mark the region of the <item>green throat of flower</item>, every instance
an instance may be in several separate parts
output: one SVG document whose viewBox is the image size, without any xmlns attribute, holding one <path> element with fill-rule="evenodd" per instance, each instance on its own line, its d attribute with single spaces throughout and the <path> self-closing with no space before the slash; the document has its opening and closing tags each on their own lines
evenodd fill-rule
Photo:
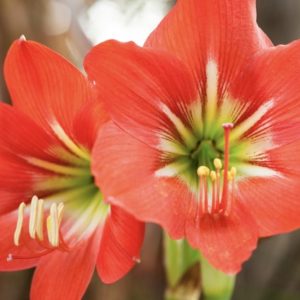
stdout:
<svg viewBox="0 0 300 300">
<path fill-rule="evenodd" d="M 233 123 L 225 123 L 222 125 L 223 131 L 224 145 L 223 149 L 218 148 L 219 139 L 209 139 L 206 135 L 197 141 L 195 136 L 194 146 L 185 144 L 186 150 L 185 154 L 164 153 L 163 160 L 166 164 L 163 168 L 159 169 L 156 173 L 157 176 L 170 177 L 177 177 L 186 183 L 196 195 L 200 205 L 198 209 L 200 214 L 220 214 L 229 215 L 231 208 L 235 180 L 237 171 L 235 167 L 230 166 L 230 132 L 233 127 Z"/>
<path fill-rule="evenodd" d="M 37 180 L 33 188 L 33 196 L 29 204 L 23 202 L 19 205 L 14 236 L 14 243 L 16 247 L 25 246 L 28 242 L 28 238 L 34 240 L 37 244 L 39 250 L 34 252 L 33 256 L 42 256 L 47 254 L 56 249 L 64 251 L 68 251 L 75 246 L 84 238 L 88 237 L 106 217 L 109 207 L 104 203 L 102 195 L 99 189 L 95 184 L 93 175 L 91 174 L 90 161 L 90 155 L 87 150 L 71 140 L 59 124 L 54 123 L 52 128 L 58 138 L 62 142 L 63 146 L 51 150 L 58 158 L 59 163 L 32 157 L 25 158 L 28 163 L 38 168 L 46 174 L 42 180 Z M 10 253 L 7 259 L 9 260 L 23 258 Z"/>
<path fill-rule="evenodd" d="M 263 158 L 266 149 L 271 142 L 264 136 L 260 139 L 252 140 L 244 138 L 244 134 L 258 122 L 272 107 L 272 100 L 264 104 L 253 113 L 245 118 L 234 127 L 233 124 L 247 109 L 250 104 L 241 102 L 234 99 L 228 94 L 224 93 L 222 99 L 218 99 L 218 71 L 217 64 L 211 60 L 207 64 L 206 72 L 207 82 L 206 93 L 205 97 L 200 96 L 193 103 L 175 108 L 176 112 L 163 103 L 161 106 L 161 110 L 168 123 L 167 129 L 159 133 L 159 143 L 158 148 L 161 154 L 159 160 L 159 167 L 154 174 L 158 177 L 175 178 L 185 183 L 198 201 L 201 214 L 229 214 L 231 209 L 231 201 L 234 197 L 235 182 L 243 177 L 252 176 L 272 176 L 277 174 L 272 170 L 252 163 L 258 157 Z"/>
</svg>

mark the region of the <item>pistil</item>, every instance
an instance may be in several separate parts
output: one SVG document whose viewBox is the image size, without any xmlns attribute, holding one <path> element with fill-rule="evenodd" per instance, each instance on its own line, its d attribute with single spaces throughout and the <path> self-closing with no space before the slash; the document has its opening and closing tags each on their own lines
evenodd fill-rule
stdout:
<svg viewBox="0 0 300 300">
<path fill-rule="evenodd" d="M 224 125 L 223 123 L 224 133 L 224 139 L 225 143 L 224 150 L 224 173 L 222 197 L 222 204 L 224 209 L 226 209 L 227 205 L 228 197 L 228 179 L 229 159 L 229 151 L 230 153 L 229 142 L 230 130 L 233 128 L 233 124 L 231 123 L 225 123 Z"/>
</svg>

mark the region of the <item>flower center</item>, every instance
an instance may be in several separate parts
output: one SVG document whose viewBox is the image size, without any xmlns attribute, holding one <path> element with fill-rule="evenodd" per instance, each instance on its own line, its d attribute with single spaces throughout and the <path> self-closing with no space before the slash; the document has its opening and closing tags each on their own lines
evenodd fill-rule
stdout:
<svg viewBox="0 0 300 300">
<path fill-rule="evenodd" d="M 230 132 L 234 124 L 228 123 L 221 124 L 220 129 L 224 130 L 215 129 L 216 134 L 212 136 L 205 131 L 206 126 L 202 126 L 202 131 L 198 130 L 195 127 L 191 128 L 186 127 L 183 129 L 184 124 L 179 124 L 177 119 L 175 127 L 178 131 L 178 136 L 165 134 L 161 136 L 159 147 L 161 151 L 160 164 L 163 166 L 156 171 L 156 176 L 163 177 L 178 177 L 186 183 L 190 187 L 193 192 L 198 193 L 200 186 L 197 171 L 199 167 L 204 166 L 212 170 L 214 169 L 214 159 L 224 160 L 225 167 L 228 172 L 229 165 L 234 163 L 236 158 L 234 157 L 229 160 L 229 152 L 234 152 L 229 145 Z M 220 140 L 224 140 L 223 146 L 219 146 Z"/>
<path fill-rule="evenodd" d="M 251 104 L 243 101 L 238 101 L 225 92 L 220 96 L 218 92 L 218 83 L 219 79 L 218 66 L 213 60 L 209 60 L 206 67 L 206 95 L 201 95 L 193 102 L 189 104 L 177 103 L 171 108 L 164 104 L 160 105 L 165 123 L 164 129 L 159 134 L 159 140 L 158 149 L 161 153 L 158 163 L 158 168 L 154 174 L 158 177 L 167 177 L 176 178 L 184 182 L 195 196 L 199 204 L 201 214 L 210 213 L 229 214 L 231 209 L 234 189 L 235 181 L 250 176 L 278 176 L 277 172 L 261 163 L 266 157 L 265 153 L 268 148 L 273 147 L 272 134 L 266 129 L 264 134 L 255 134 L 250 138 L 251 129 L 265 116 L 272 107 L 272 100 L 261 105 L 255 112 L 247 113 Z M 236 175 L 236 167 L 238 171 L 238 179 Z M 222 170 L 222 160 L 225 168 Z"/>
<path fill-rule="evenodd" d="M 222 164 L 221 159 L 215 158 L 213 162 L 215 170 L 211 170 L 206 166 L 201 166 L 197 169 L 197 173 L 199 177 L 198 210 L 200 211 L 197 213 L 201 215 L 206 214 L 218 214 L 229 215 L 232 205 L 233 200 L 234 184 L 234 180 L 237 172 L 235 167 L 232 167 L 229 172 L 229 135 L 230 131 L 233 127 L 233 124 L 229 123 L 223 125 L 225 133 L 225 140 L 224 163 L 224 168 L 222 171 Z M 209 189 L 211 190 L 209 194 Z"/>
<path fill-rule="evenodd" d="M 36 194 L 40 197 L 33 196 L 30 204 L 26 205 L 24 201 L 19 205 L 14 236 L 14 243 L 16 247 L 24 246 L 30 249 L 32 246 L 30 240 L 34 240 L 37 245 L 28 258 L 43 256 L 51 252 L 56 249 L 63 251 L 68 251 L 77 245 L 82 238 L 87 238 L 106 217 L 109 206 L 103 202 L 103 198 L 101 192 L 95 184 L 93 176 L 90 169 L 90 155 L 88 151 L 73 141 L 65 132 L 58 123 L 54 123 L 52 128 L 58 139 L 62 142 L 63 146 L 50 149 L 50 153 L 55 153 L 56 159 L 49 161 L 34 157 L 25 157 L 24 159 L 30 164 L 36 167 L 43 174 L 42 181 L 38 175 L 38 180 L 34 184 L 31 194 Z M 27 258 L 19 256 L 9 252 L 7 260 Z"/>
</svg>

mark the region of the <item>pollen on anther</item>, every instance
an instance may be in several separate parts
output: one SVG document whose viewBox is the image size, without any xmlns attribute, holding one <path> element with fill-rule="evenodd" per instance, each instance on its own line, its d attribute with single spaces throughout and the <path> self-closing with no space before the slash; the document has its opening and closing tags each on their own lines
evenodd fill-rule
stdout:
<svg viewBox="0 0 300 300">
<path fill-rule="evenodd" d="M 38 204 L 38 202 L 39 200 L 37 196 L 33 196 L 32 199 L 30 207 L 30 211 L 29 228 L 29 234 L 32 239 L 35 239 L 35 236 L 37 224 Z"/>
<path fill-rule="evenodd" d="M 235 177 L 237 173 L 237 169 L 234 167 L 232 167 L 230 171 L 231 176 L 234 178 Z"/>
<path fill-rule="evenodd" d="M 55 203 L 53 203 L 50 208 L 50 216 L 49 216 L 51 220 L 50 231 L 50 235 L 51 237 L 50 242 L 54 247 L 58 246 L 59 242 L 59 228 L 58 213 L 57 204 Z"/>
<path fill-rule="evenodd" d="M 222 168 L 222 161 L 220 159 L 216 158 L 215 158 L 213 164 L 214 162 L 214 165 L 217 170 L 221 170 Z"/>
<path fill-rule="evenodd" d="M 60 204 L 53 203 L 50 208 L 50 214 L 47 219 L 47 231 L 49 243 L 54 247 L 58 247 L 59 245 L 59 235 L 60 225 L 62 220 L 62 216 L 64 207 L 63 203 L 58 203 Z"/>
<path fill-rule="evenodd" d="M 212 182 L 215 182 L 217 178 L 217 173 L 215 171 L 211 171 L 210 173 L 210 177 Z"/>
<path fill-rule="evenodd" d="M 43 230 L 44 212 L 44 202 L 41 198 L 39 201 L 38 199 L 37 217 L 36 228 L 36 232 L 38 239 L 42 241 L 43 239 Z"/>
<path fill-rule="evenodd" d="M 17 246 L 19 246 L 20 242 L 20 237 L 22 229 L 24 216 L 24 213 L 26 206 L 24 202 L 23 202 L 19 205 L 18 212 L 18 216 L 16 228 L 14 234 L 14 244 Z"/>
<path fill-rule="evenodd" d="M 198 177 L 199 176 L 209 176 L 210 172 L 209 168 L 205 166 L 200 166 L 197 170 Z"/>
<path fill-rule="evenodd" d="M 57 208 L 58 214 L 58 223 L 60 226 L 61 221 L 62 221 L 64 206 L 65 205 L 61 202 L 62 203 L 59 203 Z"/>
</svg>

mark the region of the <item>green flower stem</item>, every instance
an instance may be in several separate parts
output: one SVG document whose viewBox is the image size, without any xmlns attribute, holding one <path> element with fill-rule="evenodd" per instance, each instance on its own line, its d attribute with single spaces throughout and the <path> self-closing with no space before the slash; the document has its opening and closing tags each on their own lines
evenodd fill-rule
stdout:
<svg viewBox="0 0 300 300">
<path fill-rule="evenodd" d="M 201 295 L 201 300 L 230 300 L 234 289 L 235 280 L 235 276 L 225 274 L 211 266 L 205 258 L 200 254 L 198 250 L 192 249 L 185 240 L 180 240 L 174 241 L 166 234 L 164 234 L 164 260 L 168 286 L 165 293 L 165 300 L 199 300 Z"/>
<path fill-rule="evenodd" d="M 200 256 L 201 266 L 202 291 L 203 291 L 204 300 L 231 300 L 233 292 L 235 283 L 235 275 L 227 275 L 211 266 L 207 260 L 202 256 Z"/>
<path fill-rule="evenodd" d="M 185 240 L 173 240 L 164 232 L 164 242 L 165 260 L 165 264 L 168 284 L 170 287 L 174 287 L 189 268 L 199 261 L 199 252 L 191 248 Z"/>
<path fill-rule="evenodd" d="M 165 267 L 166 271 L 168 286 L 165 295 L 165 300 L 198 300 L 201 292 L 200 279 L 199 252 L 191 248 L 185 240 L 179 240 L 175 241 L 171 239 L 165 233 L 164 235 Z"/>
</svg>

